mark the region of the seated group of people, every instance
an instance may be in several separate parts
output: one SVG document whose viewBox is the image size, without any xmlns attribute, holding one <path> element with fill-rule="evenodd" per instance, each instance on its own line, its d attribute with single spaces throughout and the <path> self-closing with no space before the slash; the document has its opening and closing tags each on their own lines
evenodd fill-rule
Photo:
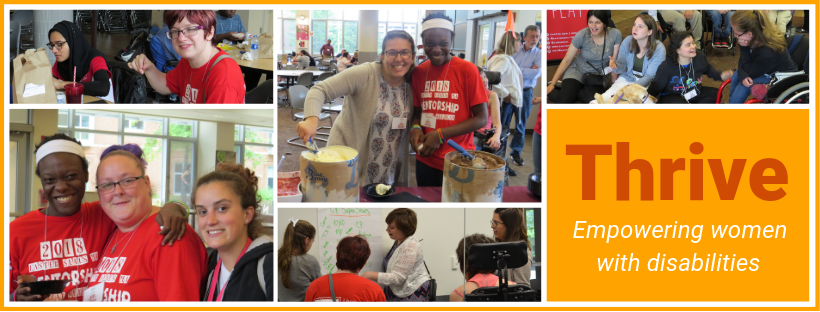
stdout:
<svg viewBox="0 0 820 312">
<path fill-rule="evenodd" d="M 250 170 L 238 164 L 226 164 L 199 178 L 191 195 L 199 233 L 187 224 L 188 208 L 182 202 L 170 201 L 162 208 L 153 206 L 151 177 L 147 175 L 147 164 L 141 148 L 134 144 L 109 146 L 96 161 L 96 187 L 100 201 L 84 202 L 86 184 L 90 179 L 89 164 L 80 141 L 61 133 L 44 138 L 36 148 L 36 174 L 40 179 L 48 205 L 17 218 L 10 223 L 9 254 L 10 297 L 12 301 L 64 300 L 117 302 L 138 301 L 273 301 L 273 240 L 264 234 L 257 191 L 259 178 Z M 31 282 L 62 280 L 69 282 L 63 291 L 45 296 L 36 291 Z M 213 249 L 209 255 L 206 251 L 205 245 Z"/>
<path fill-rule="evenodd" d="M 143 54 L 135 56 L 127 66 L 146 76 L 148 82 L 154 90 L 164 95 L 179 95 L 183 104 L 219 103 L 236 104 L 244 103 L 246 91 L 242 72 L 237 62 L 216 45 L 224 39 L 238 38 L 233 35 L 244 32 L 241 21 L 234 11 L 219 11 L 218 14 L 211 10 L 169 10 L 164 13 L 164 26 L 152 40 L 151 49 L 155 58 L 156 64 Z M 68 21 L 61 21 L 48 32 L 49 42 L 46 47 L 53 52 L 57 61 L 52 68 L 53 82 L 56 90 L 64 90 L 66 84 L 72 83 L 76 77 L 77 82 L 84 85 L 83 94 L 97 97 L 116 104 L 112 76 L 103 54 L 91 46 L 78 25 Z M 173 60 L 180 61 L 175 66 L 168 63 Z"/>
<path fill-rule="evenodd" d="M 715 26 L 714 39 L 716 46 L 730 46 L 735 37 L 741 52 L 736 70 L 717 71 L 708 61 L 700 46 L 702 30 L 699 11 L 651 11 L 637 15 L 630 35 L 622 39 L 621 30 L 610 27 L 610 13 L 604 10 L 589 10 L 587 16 L 588 27 L 577 32 L 566 54 L 547 87 L 548 98 L 555 103 L 585 103 L 596 104 L 595 94 L 600 93 L 605 103 L 624 87 L 630 84 L 638 84 L 648 90 L 648 94 L 658 99 L 658 103 L 717 103 L 718 89 L 702 85 L 703 74 L 717 81 L 731 80 L 729 103 L 743 103 L 751 93 L 752 84 L 769 83 L 775 72 L 797 72 L 798 68 L 788 52 L 783 30 L 779 29 L 779 15 L 775 14 L 775 22 L 769 16 L 779 11 L 744 10 L 738 11 L 709 11 Z M 659 13 L 674 26 L 668 48 L 661 41 L 661 29 L 656 17 Z M 685 30 L 685 23 L 688 19 L 692 25 L 692 32 Z M 560 91 L 554 87 L 562 79 Z"/>
<path fill-rule="evenodd" d="M 341 72 L 348 68 L 349 65 L 358 65 L 358 50 L 352 55 L 342 48 L 342 52 L 337 55 L 336 58 L 337 63 L 336 63 L 338 72 Z M 317 65 L 314 58 L 305 50 L 301 50 L 298 54 L 292 55 L 291 64 L 299 69 L 305 70 L 308 67 Z"/>
<path fill-rule="evenodd" d="M 388 236 L 395 241 L 386 255 L 380 272 L 371 271 L 361 272 L 370 257 L 371 251 L 367 240 L 361 236 L 348 236 L 340 240 L 336 248 L 335 273 L 331 265 L 329 274 L 322 276 L 320 265 L 316 258 L 308 254 L 315 240 L 316 230 L 308 221 L 291 219 L 286 227 L 282 244 L 278 252 L 278 300 L 314 302 L 325 301 L 354 302 L 407 301 L 432 301 L 431 280 L 419 241 L 415 236 L 417 221 L 416 213 L 411 209 L 399 208 L 391 211 L 386 218 Z M 460 268 L 464 277 L 459 286 L 450 293 L 450 301 L 464 301 L 464 296 L 481 287 L 498 286 L 501 281 L 494 270 L 478 270 L 470 267 L 467 256 L 472 245 L 484 243 L 526 241 L 529 260 L 524 266 L 510 270 L 510 284 L 523 284 L 529 286 L 532 257 L 530 243 L 526 233 L 523 208 L 499 208 L 494 211 L 492 225 L 495 238 L 480 234 L 469 235 L 460 240 L 455 250 Z"/>
</svg>

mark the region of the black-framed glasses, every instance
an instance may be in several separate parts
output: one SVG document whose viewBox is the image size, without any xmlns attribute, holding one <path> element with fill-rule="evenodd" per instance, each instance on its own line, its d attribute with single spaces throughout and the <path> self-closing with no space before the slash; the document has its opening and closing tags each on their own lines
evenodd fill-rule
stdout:
<svg viewBox="0 0 820 312">
<path fill-rule="evenodd" d="M 170 30 L 166 33 L 166 37 L 169 39 L 174 39 L 178 38 L 180 33 L 187 37 L 189 37 L 193 36 L 197 34 L 198 30 L 203 29 L 204 29 L 204 27 L 200 25 L 201 26 L 194 26 L 190 27 L 180 30 Z"/>
<path fill-rule="evenodd" d="M 392 59 L 397 57 L 400 54 L 403 59 L 407 59 L 412 56 L 412 52 L 409 50 L 404 50 L 400 52 L 394 51 L 395 50 L 390 50 L 385 52 L 388 58 Z"/>
<path fill-rule="evenodd" d="M 128 189 L 132 188 L 136 185 L 136 181 L 145 177 L 144 175 L 137 177 L 131 177 L 123 179 L 118 182 L 114 182 L 101 184 L 96 186 L 96 188 L 99 194 L 107 194 L 113 192 L 118 184 L 119 184 L 122 189 Z"/>
<path fill-rule="evenodd" d="M 504 223 L 493 220 L 490 221 L 491 227 L 497 227 L 497 225 L 503 225 Z"/>
<path fill-rule="evenodd" d="M 60 42 L 51 43 L 47 43 L 46 46 L 49 50 L 53 50 L 54 47 L 58 48 L 57 49 L 57 50 L 61 50 L 63 45 L 67 43 L 66 41 L 58 41 Z"/>
<path fill-rule="evenodd" d="M 739 35 L 735 35 L 735 38 L 738 38 L 747 34 L 748 33 L 750 32 L 748 31 L 746 32 L 745 32 Z"/>
</svg>

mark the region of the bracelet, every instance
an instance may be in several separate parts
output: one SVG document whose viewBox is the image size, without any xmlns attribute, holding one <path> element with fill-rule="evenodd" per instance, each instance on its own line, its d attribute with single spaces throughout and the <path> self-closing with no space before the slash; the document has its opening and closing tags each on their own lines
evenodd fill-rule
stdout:
<svg viewBox="0 0 820 312">
<path fill-rule="evenodd" d="M 411 132 L 416 129 L 422 130 L 422 128 L 418 125 L 414 125 L 410 130 Z"/>
<path fill-rule="evenodd" d="M 187 206 L 183 203 L 179 201 L 172 200 L 167 202 L 168 203 L 172 203 L 176 204 L 182 208 L 184 212 L 184 218 L 188 218 L 190 214 L 190 212 Z"/>
<path fill-rule="evenodd" d="M 439 135 L 440 144 L 443 144 L 444 142 L 443 134 L 442 133 L 440 128 L 436 130 Z"/>
</svg>

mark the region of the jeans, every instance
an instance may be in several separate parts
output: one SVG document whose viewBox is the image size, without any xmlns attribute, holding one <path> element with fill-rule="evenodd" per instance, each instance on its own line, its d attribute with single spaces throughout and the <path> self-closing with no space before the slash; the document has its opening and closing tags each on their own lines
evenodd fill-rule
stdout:
<svg viewBox="0 0 820 312">
<path fill-rule="evenodd" d="M 543 160 L 541 157 L 541 147 L 542 143 L 541 140 L 542 136 L 536 132 L 534 132 L 533 137 L 532 147 L 533 151 L 533 156 L 534 172 L 538 178 L 539 182 L 541 179 L 542 173 L 541 169 Z"/>
<path fill-rule="evenodd" d="M 422 187 L 426 187 L 430 186 L 435 187 L 441 187 L 443 184 L 443 171 L 431 167 L 416 159 L 416 166 L 415 170 L 416 176 L 417 186 Z"/>
<path fill-rule="evenodd" d="M 511 154 L 520 155 L 523 148 L 525 139 L 524 136 L 526 127 L 526 123 L 532 107 L 533 89 L 528 89 L 523 92 L 523 101 L 521 109 L 513 107 L 513 111 L 516 117 L 516 123 L 515 125 L 516 131 L 511 141 L 510 148 L 512 149 Z"/>
<path fill-rule="evenodd" d="M 500 121 L 502 125 L 502 134 L 507 132 L 510 128 L 512 119 L 512 117 L 517 109 L 514 104 L 506 102 L 502 102 L 500 110 Z M 507 160 L 507 156 L 506 152 L 507 148 L 507 144 L 502 144 L 499 150 L 498 155 L 504 158 L 505 162 Z"/>
<path fill-rule="evenodd" d="M 713 33 L 715 37 L 727 38 L 731 38 L 732 29 L 730 20 L 735 11 L 733 10 L 725 14 L 721 14 L 716 10 L 707 10 L 706 12 L 712 20 L 713 24 Z"/>
<path fill-rule="evenodd" d="M 743 85 L 739 79 L 738 73 L 739 72 L 735 71 L 731 79 L 731 84 L 729 102 L 731 104 L 743 104 L 751 93 L 751 88 Z M 771 80 L 771 75 L 767 74 L 763 74 L 765 75 L 752 79 L 754 84 L 761 84 L 763 83 L 768 84 Z"/>
</svg>

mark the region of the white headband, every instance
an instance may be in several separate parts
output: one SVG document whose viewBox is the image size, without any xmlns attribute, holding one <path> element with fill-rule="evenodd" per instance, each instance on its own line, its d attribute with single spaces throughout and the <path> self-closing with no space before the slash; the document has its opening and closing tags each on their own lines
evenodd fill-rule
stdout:
<svg viewBox="0 0 820 312">
<path fill-rule="evenodd" d="M 298 219 L 290 218 L 289 221 L 290 222 L 292 223 L 295 228 L 297 222 L 299 221 Z"/>
<path fill-rule="evenodd" d="M 428 29 L 441 28 L 449 30 L 454 32 L 454 25 L 451 21 L 441 18 L 431 19 L 426 21 L 422 23 L 422 33 Z"/>
<path fill-rule="evenodd" d="M 72 141 L 61 139 L 57 139 L 45 143 L 38 148 L 36 154 L 36 165 L 45 157 L 53 153 L 62 152 L 71 153 L 79 156 L 85 160 L 85 155 L 82 146 Z"/>
</svg>

